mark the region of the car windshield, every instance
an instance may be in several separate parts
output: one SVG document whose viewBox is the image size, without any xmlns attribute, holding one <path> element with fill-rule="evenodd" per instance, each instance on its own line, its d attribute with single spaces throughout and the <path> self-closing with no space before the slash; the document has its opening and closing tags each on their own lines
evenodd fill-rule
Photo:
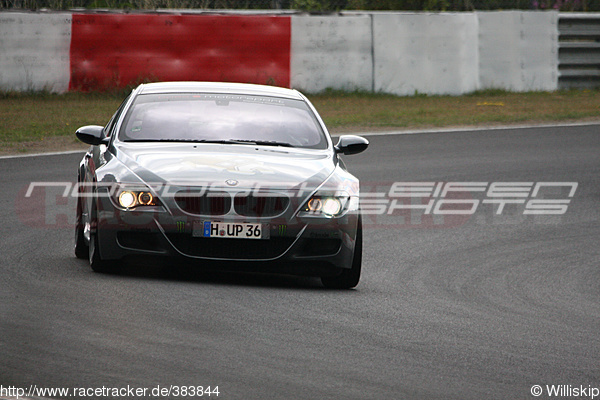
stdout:
<svg viewBox="0 0 600 400">
<path fill-rule="evenodd" d="M 237 144 L 250 144 L 323 149 L 328 148 L 325 135 L 313 113 L 304 101 L 277 97 L 224 94 L 146 94 L 138 96 L 127 113 L 119 134 L 120 140 L 128 142 L 143 141 L 180 141 Z"/>
</svg>

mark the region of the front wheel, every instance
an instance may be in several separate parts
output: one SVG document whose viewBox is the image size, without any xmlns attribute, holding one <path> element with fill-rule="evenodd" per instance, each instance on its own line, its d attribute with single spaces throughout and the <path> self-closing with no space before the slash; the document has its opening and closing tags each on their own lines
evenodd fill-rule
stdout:
<svg viewBox="0 0 600 400">
<path fill-rule="evenodd" d="M 359 217 L 357 227 L 356 239 L 353 257 L 352 265 L 350 269 L 344 269 L 338 276 L 333 276 L 321 277 L 321 281 L 324 286 L 328 288 L 341 289 L 349 289 L 357 286 L 360 280 L 362 263 L 362 221 L 360 215 Z"/>
<path fill-rule="evenodd" d="M 89 247 L 84 236 L 84 224 L 83 220 L 82 211 L 81 199 L 82 198 L 78 197 L 77 204 L 77 208 L 75 234 L 75 245 L 74 252 L 76 257 L 80 259 L 84 259 L 88 258 L 89 252 Z"/>
<path fill-rule="evenodd" d="M 118 272 L 118 264 L 114 261 L 102 259 L 100 255 L 97 229 L 97 216 L 95 204 L 92 205 L 92 219 L 90 233 L 90 238 L 88 255 L 90 266 L 94 272 L 103 273 L 111 273 Z"/>
</svg>

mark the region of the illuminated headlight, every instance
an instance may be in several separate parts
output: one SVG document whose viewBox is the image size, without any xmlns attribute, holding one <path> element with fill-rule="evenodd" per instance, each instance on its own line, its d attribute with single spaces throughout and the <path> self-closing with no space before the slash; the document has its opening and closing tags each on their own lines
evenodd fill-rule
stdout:
<svg viewBox="0 0 600 400">
<path fill-rule="evenodd" d="M 339 199 L 335 198 L 328 198 L 323 201 L 322 212 L 327 215 L 336 215 L 340 212 L 341 208 L 341 203 Z"/>
<path fill-rule="evenodd" d="M 135 193 L 130 191 L 124 191 L 120 193 L 119 198 L 119 204 L 124 208 L 131 208 L 135 206 L 137 201 Z"/>
<path fill-rule="evenodd" d="M 117 192 L 118 203 L 122 208 L 129 209 L 140 206 L 155 206 L 159 205 L 158 200 L 153 196 L 151 192 L 143 190 L 138 190 L 122 189 Z"/>
<path fill-rule="evenodd" d="M 309 199 L 301 210 L 303 212 L 312 215 L 322 215 L 328 217 L 332 217 L 340 215 L 344 210 L 345 206 L 348 202 L 348 196 L 319 196 L 315 195 Z"/>
<path fill-rule="evenodd" d="M 138 202 L 143 205 L 151 205 L 154 199 L 151 193 L 149 192 L 140 192 L 138 196 Z"/>
</svg>

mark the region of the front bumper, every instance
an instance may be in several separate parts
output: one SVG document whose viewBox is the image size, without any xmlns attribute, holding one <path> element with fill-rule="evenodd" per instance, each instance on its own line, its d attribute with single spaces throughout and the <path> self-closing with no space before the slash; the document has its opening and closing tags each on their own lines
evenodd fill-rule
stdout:
<svg viewBox="0 0 600 400">
<path fill-rule="evenodd" d="M 161 207 L 142 211 L 118 209 L 108 197 L 98 198 L 97 238 L 102 259 L 117 260 L 132 256 L 151 256 L 171 258 L 213 268 L 224 268 L 232 265 L 239 269 L 258 270 L 305 275 L 319 275 L 334 274 L 351 267 L 354 251 L 359 210 L 350 210 L 338 218 L 315 217 L 301 218 L 288 214 L 272 218 L 251 218 L 236 216 L 212 217 L 179 213 L 175 210 Z M 207 220 L 244 223 L 249 222 L 267 224 L 270 231 L 269 239 L 206 238 L 193 236 L 194 225 Z"/>
</svg>

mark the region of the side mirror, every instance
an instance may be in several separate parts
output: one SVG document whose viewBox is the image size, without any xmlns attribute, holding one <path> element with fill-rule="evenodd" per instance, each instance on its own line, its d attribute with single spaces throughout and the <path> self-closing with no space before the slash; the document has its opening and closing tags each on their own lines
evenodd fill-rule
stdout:
<svg viewBox="0 0 600 400">
<path fill-rule="evenodd" d="M 347 155 L 357 154 L 362 152 L 368 148 L 369 141 L 363 137 L 351 135 L 345 135 L 340 137 L 338 142 L 334 148 L 337 153 L 341 153 Z"/>
<path fill-rule="evenodd" d="M 84 143 L 92 145 L 108 144 L 109 139 L 104 137 L 104 128 L 101 126 L 93 125 L 90 125 L 79 128 L 76 132 L 76 135 L 78 139 Z"/>
</svg>

